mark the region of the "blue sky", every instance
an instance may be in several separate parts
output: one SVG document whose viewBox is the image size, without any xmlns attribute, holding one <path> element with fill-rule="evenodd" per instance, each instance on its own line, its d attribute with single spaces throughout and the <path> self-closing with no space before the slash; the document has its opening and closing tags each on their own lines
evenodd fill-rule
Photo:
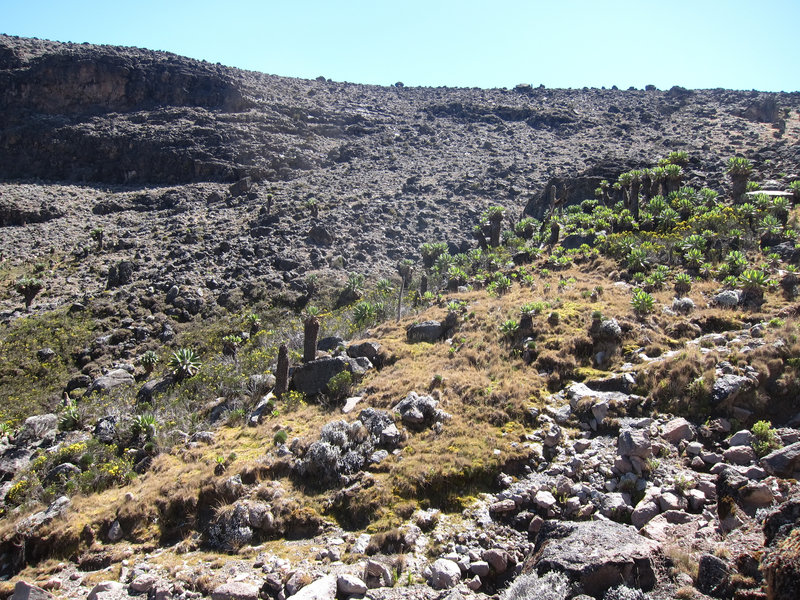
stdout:
<svg viewBox="0 0 800 600">
<path fill-rule="evenodd" d="M 753 89 L 768 91 L 800 91 L 800 46 L 796 32 L 800 17 L 800 0 L 668 0 L 659 2 L 624 0 L 437 1 L 233 0 L 228 1 L 140 0 L 135 2 L 80 0 L 0 0 L 0 33 L 64 41 L 101 43 L 145 47 L 272 74 L 309 78 L 322 75 L 333 80 L 388 85 L 402 80 L 406 85 L 482 87 L 511 87 L 522 82 L 551 87 L 642 87 L 651 83 L 664 90 L 670 87 Z"/>
</svg>

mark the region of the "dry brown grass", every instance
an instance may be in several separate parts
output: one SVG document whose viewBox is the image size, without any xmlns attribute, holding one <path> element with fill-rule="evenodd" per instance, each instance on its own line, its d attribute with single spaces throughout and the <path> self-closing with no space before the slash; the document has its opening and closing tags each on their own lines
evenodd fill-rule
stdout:
<svg viewBox="0 0 800 600">
<path fill-rule="evenodd" d="M 714 282 L 696 282 L 689 295 L 698 307 L 689 317 L 663 314 L 659 305 L 670 305 L 674 294 L 669 288 L 654 293 L 658 309 L 652 316 L 638 317 L 630 307 L 630 291 L 607 278 L 614 263 L 602 260 L 542 277 L 532 289 L 515 284 L 505 296 L 491 297 L 481 290 L 447 296 L 467 303 L 467 309 L 450 342 L 407 344 L 405 330 L 411 322 L 445 318 L 445 306 L 435 306 L 398 322 L 386 322 L 371 330 L 369 338 L 379 341 L 388 360 L 384 368 L 369 375 L 357 388 L 363 395 L 362 406 L 389 409 L 411 391 L 434 394 L 451 417 L 440 431 L 409 432 L 398 456 L 389 455 L 374 471 L 360 478 L 353 494 L 314 490 L 289 477 L 289 462 L 274 455 L 273 434 L 279 428 L 300 439 L 302 448 L 314 441 L 324 423 L 338 419 L 354 420 L 358 413 L 344 416 L 336 409 L 306 404 L 270 417 L 259 427 L 220 427 L 212 444 L 194 449 L 178 448 L 157 458 L 151 470 L 124 488 L 73 499 L 72 510 L 62 519 L 49 525 L 38 534 L 40 558 L 70 555 L 88 547 L 118 517 L 129 541 L 142 547 L 165 543 L 183 543 L 190 549 L 196 547 L 200 519 L 235 500 L 224 493 L 221 482 L 236 473 L 266 501 L 272 502 L 279 530 L 299 529 L 307 533 L 317 529 L 324 518 L 336 518 L 344 526 L 381 532 L 400 525 L 419 505 L 459 510 L 477 493 L 491 489 L 499 472 L 512 472 L 529 459 L 524 437 L 534 426 L 528 419 L 530 408 L 541 407 L 550 392 L 574 378 L 605 376 L 591 361 L 596 349 L 588 333 L 594 310 L 620 321 L 624 337 L 608 368 L 615 369 L 641 347 L 651 356 L 682 346 L 683 341 L 702 333 L 736 330 L 758 320 L 781 313 L 786 323 L 766 331 L 767 349 L 729 358 L 754 362 L 768 384 L 787 398 L 800 388 L 798 369 L 786 367 L 785 358 L 800 355 L 797 333 L 797 307 L 771 291 L 760 312 L 731 311 L 707 306 L 705 298 L 719 287 Z M 689 350 L 670 360 L 639 369 L 640 390 L 672 413 L 702 414 L 704 395 L 710 388 L 693 383 L 701 377 L 710 386 L 718 356 Z M 520 306 L 529 302 L 547 302 L 551 305 L 533 318 L 531 331 L 536 343 L 534 363 L 528 365 L 504 338 L 499 326 L 508 319 L 519 319 Z M 236 454 L 222 477 L 213 475 L 217 457 L 226 457 Z M 0 539 L 9 539 L 19 516 L 0 522 Z M 286 496 L 277 498 L 268 480 L 279 480 Z M 603 288 L 594 301 L 587 296 L 599 285 Z M 770 343 L 780 339 L 787 343 L 781 351 Z M 577 280 L 559 289 L 559 281 Z M 289 551 L 276 545 L 277 554 Z"/>
</svg>

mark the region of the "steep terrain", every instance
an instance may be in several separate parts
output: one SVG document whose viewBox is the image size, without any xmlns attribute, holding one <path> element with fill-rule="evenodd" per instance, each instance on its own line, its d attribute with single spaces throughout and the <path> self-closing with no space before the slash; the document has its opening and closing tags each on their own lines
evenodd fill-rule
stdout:
<svg viewBox="0 0 800 600">
<path fill-rule="evenodd" d="M 217 285 L 232 288 L 266 287 L 270 292 L 284 291 L 291 301 L 305 290 L 304 277 L 310 271 L 392 273 L 398 259 L 417 256 L 421 242 L 444 241 L 460 252 L 474 245 L 470 231 L 487 205 L 500 204 L 516 217 L 525 209 L 539 218 L 546 209 L 545 184 L 557 178 L 569 182 L 569 201 L 585 200 L 602 178 L 613 179 L 623 171 L 648 165 L 673 150 L 686 150 L 692 158 L 692 177 L 718 176 L 727 157 L 740 153 L 754 160 L 766 179 L 776 175 L 769 165 L 798 164 L 798 95 L 716 90 L 554 90 L 521 86 L 506 90 L 381 87 L 274 77 L 200 62 L 160 52 L 0 37 L 0 197 L 0 225 L 27 223 L 26 227 L 3 227 L 2 252 L 7 265 L 20 266 L 50 252 L 57 258 L 88 252 L 90 230 L 100 227 L 105 231 L 107 255 L 52 273 L 51 307 L 70 300 L 79 290 L 96 293 L 103 289 L 110 262 L 132 260 L 136 281 L 169 289 L 173 283 L 201 283 L 207 298 L 220 295 Z M 231 195 L 225 185 L 245 177 L 252 179 Z M 703 184 L 721 191 L 724 181 L 718 178 Z"/>
<path fill-rule="evenodd" d="M 693 90 L 550 90 L 522 85 L 506 90 L 391 88 L 274 77 L 143 50 L 0 37 L 0 597 L 243 599 L 537 599 L 796 598 L 800 512 L 800 353 L 798 289 L 800 210 L 800 94 Z M 561 207 L 551 212 L 550 189 Z"/>
</svg>

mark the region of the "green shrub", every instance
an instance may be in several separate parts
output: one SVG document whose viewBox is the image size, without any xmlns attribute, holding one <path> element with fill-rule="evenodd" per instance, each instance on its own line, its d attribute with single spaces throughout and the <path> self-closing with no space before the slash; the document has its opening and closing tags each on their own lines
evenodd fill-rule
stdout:
<svg viewBox="0 0 800 600">
<path fill-rule="evenodd" d="M 353 382 L 352 374 L 348 371 L 343 371 L 329 379 L 327 386 L 327 394 L 329 399 L 334 402 L 338 402 L 345 399 L 352 392 Z"/>
<path fill-rule="evenodd" d="M 360 328 L 371 324 L 376 320 L 377 312 L 375 305 L 367 301 L 361 301 L 353 308 L 353 321 L 356 326 Z"/>
<path fill-rule="evenodd" d="M 171 355 L 169 362 L 169 368 L 172 373 L 179 381 L 196 375 L 199 371 L 202 365 L 193 349 L 187 348 L 180 348 Z"/>
<path fill-rule="evenodd" d="M 752 426 L 751 431 L 752 436 L 751 445 L 758 456 L 762 457 L 768 454 L 775 449 L 780 448 L 782 445 L 776 432 L 772 427 L 769 421 L 762 420 L 757 422 Z"/>
<path fill-rule="evenodd" d="M 274 434 L 273 441 L 275 445 L 280 445 L 285 444 L 288 439 L 288 434 L 285 430 L 281 429 Z"/>
<path fill-rule="evenodd" d="M 683 296 L 688 293 L 691 289 L 692 278 L 689 274 L 685 273 L 680 273 L 675 276 L 674 283 L 674 289 L 677 295 Z"/>
<path fill-rule="evenodd" d="M 631 305 L 634 311 L 638 314 L 648 314 L 652 312 L 654 308 L 654 298 L 648 293 L 641 289 L 637 289 L 633 291 L 633 296 L 631 300 Z"/>
<path fill-rule="evenodd" d="M 152 350 L 147 350 L 140 358 L 140 362 L 143 367 L 148 374 L 152 372 L 159 361 L 159 358 L 156 352 Z"/>
<path fill-rule="evenodd" d="M 30 310 L 30 307 L 34 299 L 43 288 L 43 284 L 40 279 L 32 277 L 24 276 L 17 280 L 14 286 L 14 288 L 23 298 L 26 310 Z"/>
<path fill-rule="evenodd" d="M 515 335 L 519 328 L 519 322 L 513 319 L 508 319 L 499 326 L 501 331 L 506 338 L 511 338 Z"/>
<path fill-rule="evenodd" d="M 149 413 L 134 416 L 132 427 L 132 431 L 135 435 L 142 434 L 149 440 L 153 438 L 157 430 L 157 423 L 154 415 Z"/>
<path fill-rule="evenodd" d="M 487 287 L 487 291 L 492 295 L 500 296 L 508 292 L 511 288 L 511 280 L 507 276 L 500 274 L 494 278 L 494 279 Z"/>
</svg>

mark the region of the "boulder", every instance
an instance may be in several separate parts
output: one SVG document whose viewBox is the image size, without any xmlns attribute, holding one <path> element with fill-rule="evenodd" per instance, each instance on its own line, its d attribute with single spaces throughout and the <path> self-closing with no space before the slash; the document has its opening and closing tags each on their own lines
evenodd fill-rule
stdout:
<svg viewBox="0 0 800 600">
<path fill-rule="evenodd" d="M 482 553 L 482 559 L 488 563 L 496 574 L 502 574 L 506 572 L 510 563 L 510 556 L 505 550 L 496 548 L 487 550 Z"/>
<path fill-rule="evenodd" d="M 723 456 L 726 462 L 736 465 L 749 465 L 755 463 L 757 459 L 755 452 L 751 446 L 732 446 L 723 452 Z"/>
<path fill-rule="evenodd" d="M 49 600 L 55 597 L 52 594 L 41 588 L 24 581 L 18 581 L 15 586 L 13 594 L 10 596 L 9 600 Z"/>
<path fill-rule="evenodd" d="M 705 554 L 700 557 L 697 579 L 697 588 L 705 594 L 719 598 L 723 598 L 728 596 L 728 592 L 730 572 L 730 568 L 725 561 L 711 554 Z"/>
<path fill-rule="evenodd" d="M 344 339 L 338 336 L 330 336 L 322 338 L 318 341 L 317 345 L 317 349 L 321 351 L 327 352 L 331 352 L 335 350 L 340 347 L 344 346 Z"/>
<path fill-rule="evenodd" d="M 44 483 L 47 484 L 61 481 L 65 481 L 81 473 L 81 469 L 72 463 L 66 462 L 54 467 L 47 472 L 44 479 Z"/>
<path fill-rule="evenodd" d="M 93 434 L 96 439 L 101 442 L 107 444 L 113 443 L 116 440 L 117 432 L 116 426 L 117 422 L 117 418 L 113 416 L 107 416 L 98 420 L 95 426 Z"/>
<path fill-rule="evenodd" d="M 302 588 L 292 597 L 296 600 L 335 600 L 337 589 L 337 577 L 334 575 L 327 575 Z"/>
<path fill-rule="evenodd" d="M 127 595 L 124 591 L 125 587 L 121 582 L 108 580 L 110 581 L 103 581 L 95 585 L 87 596 L 87 600 L 109 600 L 123 597 L 127 597 Z"/>
<path fill-rule="evenodd" d="M 651 499 L 645 499 L 638 503 L 631 514 L 631 522 L 636 528 L 640 529 L 644 526 L 661 512 L 659 505 Z"/>
<path fill-rule="evenodd" d="M 435 343 L 444 336 L 446 329 L 443 323 L 435 320 L 432 320 L 410 325 L 406 330 L 408 343 L 416 343 L 420 342 Z"/>
<path fill-rule="evenodd" d="M 791 477 L 795 472 L 800 471 L 800 441 L 788 446 L 776 450 L 761 458 L 761 464 L 768 473 L 780 477 Z"/>
<path fill-rule="evenodd" d="M 224 551 L 235 551 L 250 542 L 253 536 L 253 532 L 250 522 L 250 506 L 245 502 L 238 502 L 228 510 L 219 511 L 208 529 L 208 535 L 211 545 Z"/>
<path fill-rule="evenodd" d="M 361 343 L 350 345 L 347 349 L 347 355 L 352 358 L 366 358 L 373 364 L 378 366 L 381 362 L 381 347 L 379 343 L 366 341 Z"/>
<path fill-rule="evenodd" d="M 713 406 L 718 406 L 722 404 L 729 405 L 733 402 L 743 393 L 752 388 L 752 383 L 750 379 L 746 377 L 732 374 L 725 374 L 716 378 L 712 389 L 711 400 Z"/>
<path fill-rule="evenodd" d="M 662 433 L 662 437 L 676 446 L 683 440 L 692 440 L 695 434 L 693 426 L 684 418 L 680 417 L 671 420 L 665 424 Z"/>
<path fill-rule="evenodd" d="M 732 308 L 737 306 L 740 304 L 742 295 L 740 290 L 725 290 L 712 297 L 711 302 L 718 306 Z"/>
<path fill-rule="evenodd" d="M 347 574 L 341 574 L 337 577 L 337 581 L 336 583 L 338 594 L 346 596 L 362 596 L 366 594 L 368 589 L 365 583 L 359 578 L 353 575 Z"/>
<path fill-rule="evenodd" d="M 252 584 L 240 581 L 230 581 L 219 586 L 214 589 L 211 594 L 212 600 L 258 600 L 259 596 L 259 588 Z"/>
<path fill-rule="evenodd" d="M 439 402 L 432 397 L 425 395 L 421 396 L 412 391 L 402 400 L 393 407 L 393 410 L 400 413 L 402 421 L 406 426 L 419 428 L 428 427 L 437 422 L 443 421 L 449 418 L 449 414 L 437 408 Z"/>
<path fill-rule="evenodd" d="M 123 385 L 127 385 L 135 383 L 134 377 L 131 373 L 124 369 L 114 369 L 103 376 L 99 377 L 93 381 L 87 392 L 90 394 L 94 392 L 106 393 L 113 389 Z"/>
<path fill-rule="evenodd" d="M 381 587 L 391 587 L 393 583 L 393 579 L 391 571 L 388 566 L 376 560 L 368 560 L 365 566 L 364 577 L 363 579 L 369 589 Z"/>
<path fill-rule="evenodd" d="M 454 561 L 447 559 L 437 559 L 431 567 L 430 585 L 435 589 L 449 589 L 455 586 L 460 582 L 461 576 L 461 571 L 459 565 Z"/>
<path fill-rule="evenodd" d="M 164 393 L 172 386 L 175 380 L 173 376 L 167 376 L 162 378 L 148 381 L 141 387 L 137 393 L 137 402 L 142 403 L 152 403 L 156 395 Z"/>
<path fill-rule="evenodd" d="M 28 467 L 34 452 L 32 448 L 25 446 L 20 447 L 11 447 L 5 450 L 0 456 L 0 481 L 11 479 L 18 472 Z"/>
<path fill-rule="evenodd" d="M 673 311 L 679 314 L 688 314 L 692 312 L 695 308 L 695 303 L 691 298 L 687 297 L 683 297 L 679 298 L 673 298 L 672 309 Z"/>
<path fill-rule="evenodd" d="M 26 419 L 15 439 L 17 446 L 40 442 L 46 439 L 53 439 L 58 429 L 58 416 L 51 413 L 32 416 Z"/>
<path fill-rule="evenodd" d="M 533 553 L 527 560 L 523 568 L 523 573 L 535 572 L 542 575 L 550 571 L 560 571 L 580 586 L 580 591 L 599 598 L 609 588 L 625 583 L 648 590 L 653 588 L 657 582 L 657 565 L 664 559 L 661 545 L 640 535 L 632 527 L 609 521 L 577 522 L 565 522 L 550 520 L 543 524 L 537 535 Z"/>
<path fill-rule="evenodd" d="M 751 442 L 753 436 L 749 430 L 740 430 L 731 436 L 727 441 L 729 447 L 740 446 L 750 446 Z"/>
<path fill-rule="evenodd" d="M 645 430 L 641 429 L 625 428 L 619 434 L 617 448 L 619 455 L 624 456 L 637 456 L 644 459 L 649 458 L 652 454 L 652 450 L 648 434 Z"/>
<path fill-rule="evenodd" d="M 295 368 L 292 377 L 292 384 L 294 389 L 308 396 L 315 396 L 324 393 L 331 378 L 344 371 L 352 371 L 350 360 L 345 357 L 338 356 L 330 358 L 322 358 L 307 362 Z"/>
</svg>

